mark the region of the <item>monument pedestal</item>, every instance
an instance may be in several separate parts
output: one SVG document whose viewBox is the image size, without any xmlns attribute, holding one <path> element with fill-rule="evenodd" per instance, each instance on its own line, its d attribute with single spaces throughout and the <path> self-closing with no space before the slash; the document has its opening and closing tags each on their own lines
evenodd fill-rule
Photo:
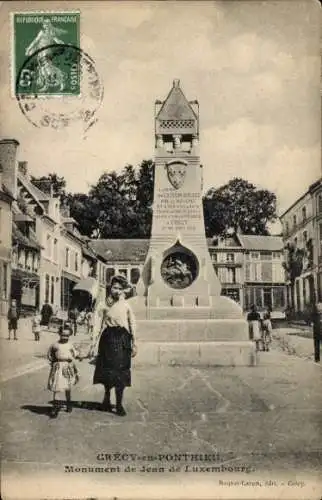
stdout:
<svg viewBox="0 0 322 500">
<path fill-rule="evenodd" d="M 175 79 L 172 90 L 155 115 L 155 168 L 152 230 L 149 250 L 137 288 L 137 297 L 130 300 L 138 321 L 137 335 L 139 347 L 138 361 L 149 360 L 154 363 L 228 366 L 254 364 L 253 344 L 248 340 L 248 328 L 240 307 L 236 302 L 220 295 L 221 287 L 209 254 L 205 233 L 202 197 L 202 168 L 199 155 L 199 104 L 187 101 L 179 85 L 179 81 Z"/>
</svg>

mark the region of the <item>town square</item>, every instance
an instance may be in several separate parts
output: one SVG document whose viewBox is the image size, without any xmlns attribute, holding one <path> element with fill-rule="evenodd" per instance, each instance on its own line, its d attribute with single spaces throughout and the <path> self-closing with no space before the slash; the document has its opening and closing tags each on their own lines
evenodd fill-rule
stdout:
<svg viewBox="0 0 322 500">
<path fill-rule="evenodd" d="M 17 2 L 3 4 L 4 33 L 11 33 L 13 42 L 3 50 L 13 64 L 10 75 L 2 77 L 2 102 L 7 117 L 0 130 L 0 303 L 2 483 L 3 499 L 38 498 L 321 498 L 321 457 L 322 223 L 322 191 L 320 129 L 320 12 L 315 2 L 296 1 L 293 11 L 287 2 L 216 2 L 186 3 L 93 3 L 92 11 L 86 1 L 65 11 L 54 1 L 49 12 Z M 286 31 L 284 21 L 292 19 Z"/>
</svg>

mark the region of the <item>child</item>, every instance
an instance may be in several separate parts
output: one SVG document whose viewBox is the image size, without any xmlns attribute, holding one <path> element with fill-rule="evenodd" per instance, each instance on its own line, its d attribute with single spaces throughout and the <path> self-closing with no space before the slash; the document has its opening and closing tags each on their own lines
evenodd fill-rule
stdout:
<svg viewBox="0 0 322 500">
<path fill-rule="evenodd" d="M 32 319 L 32 330 L 34 334 L 35 341 L 40 341 L 40 337 L 41 325 L 40 326 L 41 320 L 41 316 L 39 312 L 40 311 L 36 311 L 34 316 Z"/>
<path fill-rule="evenodd" d="M 58 416 L 59 410 L 58 402 L 56 400 L 56 392 L 65 392 L 67 407 L 67 412 L 72 412 L 71 399 L 71 390 L 72 386 L 79 382 L 79 378 L 78 371 L 74 360 L 79 358 L 78 354 L 74 347 L 69 340 L 69 338 L 72 334 L 72 328 L 64 325 L 59 328 L 59 341 L 51 345 L 48 351 L 47 357 L 51 364 L 51 368 L 48 380 L 48 390 L 53 391 L 53 406 L 51 410 L 50 417 L 55 418 Z"/>
<path fill-rule="evenodd" d="M 272 333 L 271 310 L 269 307 L 264 311 L 262 324 L 263 334 L 263 347 L 264 351 L 269 351 L 269 344 L 271 343 L 272 339 L 271 337 Z"/>
</svg>

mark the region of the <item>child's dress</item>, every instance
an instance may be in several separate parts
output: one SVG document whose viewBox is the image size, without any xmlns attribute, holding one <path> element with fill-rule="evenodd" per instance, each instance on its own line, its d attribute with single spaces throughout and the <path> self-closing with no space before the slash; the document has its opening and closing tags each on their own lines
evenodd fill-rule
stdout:
<svg viewBox="0 0 322 500">
<path fill-rule="evenodd" d="M 79 380 L 78 370 L 74 361 L 77 355 L 77 351 L 70 342 L 64 343 L 57 342 L 49 348 L 47 356 L 51 364 L 51 368 L 48 380 L 48 389 L 53 392 L 59 392 L 71 389 Z"/>
<path fill-rule="evenodd" d="M 39 336 L 41 331 L 41 319 L 40 315 L 36 315 L 32 320 L 32 330 L 34 334 L 36 340 L 39 340 Z"/>
</svg>

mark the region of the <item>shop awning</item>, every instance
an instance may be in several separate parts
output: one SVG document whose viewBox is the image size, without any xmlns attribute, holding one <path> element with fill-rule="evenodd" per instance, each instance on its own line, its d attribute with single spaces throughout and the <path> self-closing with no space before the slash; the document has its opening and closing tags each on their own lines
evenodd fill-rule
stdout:
<svg viewBox="0 0 322 500">
<path fill-rule="evenodd" d="M 25 270 L 17 268 L 12 268 L 11 278 L 14 279 L 23 281 L 24 280 L 29 282 L 30 283 L 38 284 L 40 280 L 40 279 L 39 275 L 33 272 L 29 272 Z"/>
<path fill-rule="evenodd" d="M 86 292 L 90 294 L 91 294 L 92 297 L 96 297 L 98 293 L 99 285 L 98 281 L 94 278 L 90 277 L 78 282 L 73 289 L 73 293 L 78 291 L 82 292 Z"/>
</svg>

